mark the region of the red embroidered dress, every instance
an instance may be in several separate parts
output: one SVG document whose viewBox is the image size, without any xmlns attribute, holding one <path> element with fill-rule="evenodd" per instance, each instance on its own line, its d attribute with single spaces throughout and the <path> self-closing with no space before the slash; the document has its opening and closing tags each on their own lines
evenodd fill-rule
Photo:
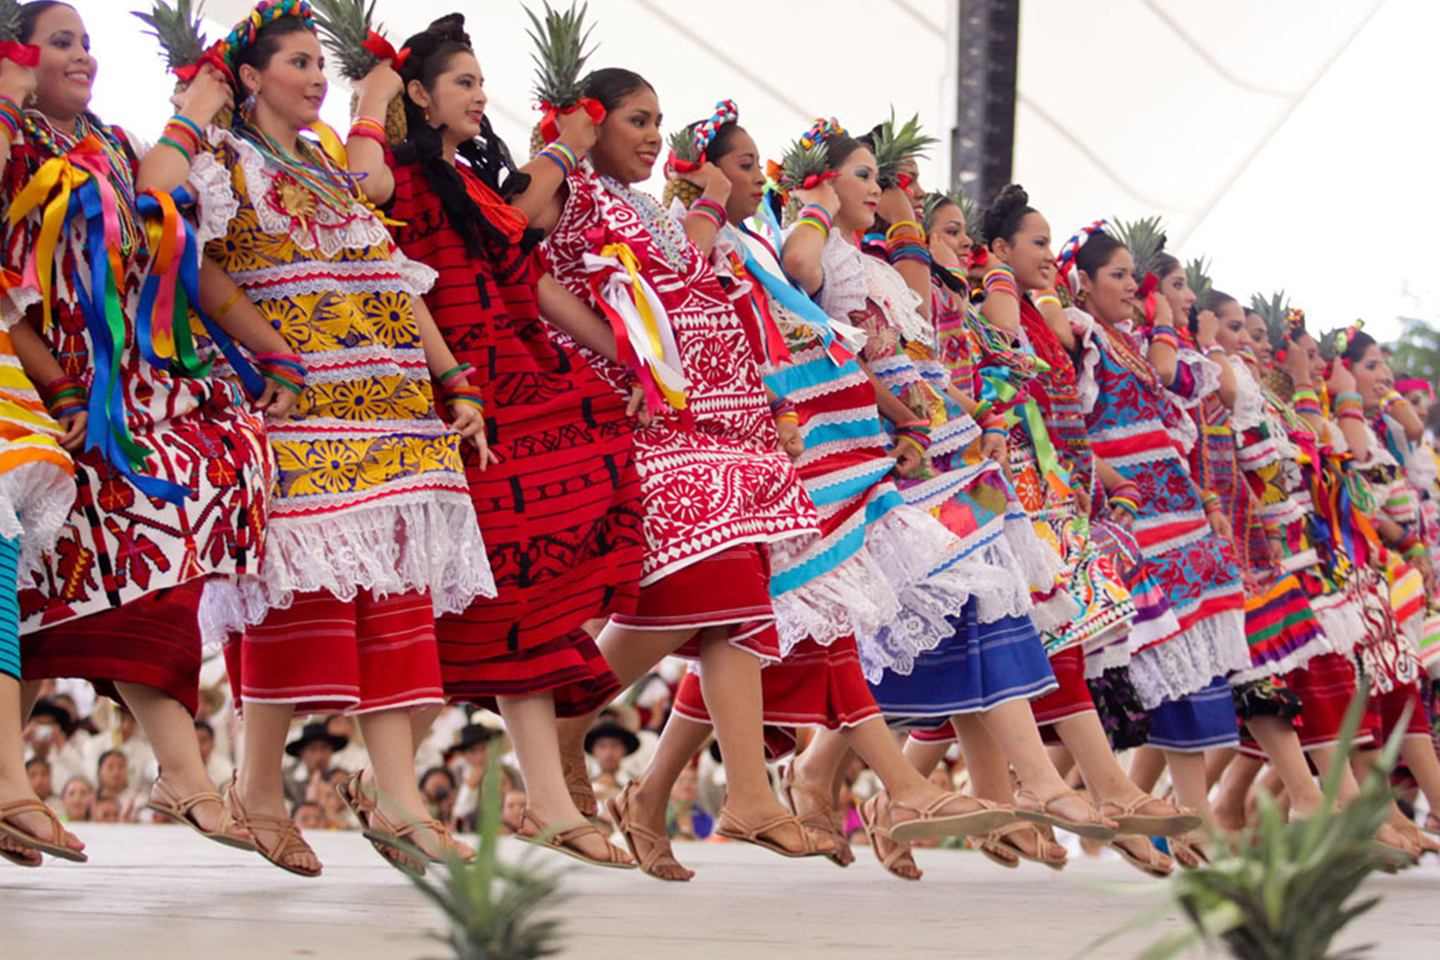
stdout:
<svg viewBox="0 0 1440 960">
<path fill-rule="evenodd" d="M 391 216 L 404 224 L 392 230 L 404 254 L 437 270 L 439 277 L 424 299 L 458 361 L 474 366 L 484 395 L 489 446 L 500 462 L 480 472 L 473 447 L 464 450 L 466 475 L 498 588 L 497 598 L 478 600 L 463 612 L 442 616 L 436 626 L 445 691 L 450 698 L 490 703 L 497 697 L 553 691 L 560 716 L 586 714 L 614 697 L 620 686 L 582 625 L 590 619 L 633 610 L 638 592 L 642 547 L 639 479 L 634 464 L 631 428 L 622 399 L 594 373 L 576 349 L 551 338 L 537 306 L 540 259 L 515 237 L 483 239 L 488 257 L 475 256 L 452 225 L 421 164 L 396 165 Z M 456 167 L 468 190 L 497 205 L 501 199 L 464 166 Z"/>
</svg>

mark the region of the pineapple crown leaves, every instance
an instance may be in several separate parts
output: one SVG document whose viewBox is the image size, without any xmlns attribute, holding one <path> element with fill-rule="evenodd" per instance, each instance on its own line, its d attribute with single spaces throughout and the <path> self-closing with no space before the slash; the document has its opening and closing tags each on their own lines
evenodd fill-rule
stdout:
<svg viewBox="0 0 1440 960">
<path fill-rule="evenodd" d="M 807 181 L 813 182 L 828 172 L 828 146 L 824 140 L 815 140 L 803 137 L 793 142 L 782 155 L 776 180 L 782 190 L 787 191 L 802 187 Z"/>
<path fill-rule="evenodd" d="M 380 60 L 365 44 L 372 33 L 381 32 L 381 26 L 375 22 L 376 0 L 371 0 L 367 8 L 364 0 L 310 0 L 313 10 L 314 20 L 324 44 L 335 54 L 341 75 L 350 80 L 358 80 L 367 75 Z"/>
<path fill-rule="evenodd" d="M 1265 324 L 1272 349 L 1278 351 L 1287 349 L 1289 344 L 1287 333 L 1286 318 L 1290 310 L 1288 299 L 1283 290 L 1272 294 L 1267 298 L 1259 294 L 1253 294 L 1251 300 L 1251 309 L 1261 317 Z"/>
<path fill-rule="evenodd" d="M 527 32 L 535 46 L 531 58 L 536 68 L 534 93 L 541 104 L 559 108 L 572 107 L 582 99 L 581 72 L 595 48 L 588 43 L 594 27 L 584 25 L 589 3 L 578 5 L 574 3 L 564 12 L 552 9 L 547 0 L 542 0 L 544 14 L 542 19 L 526 6 L 525 11 L 531 23 Z"/>
<path fill-rule="evenodd" d="M 176 0 L 173 8 L 162 0 L 156 0 L 150 12 L 132 12 L 134 16 L 150 27 L 145 33 L 157 39 L 170 71 L 198 62 L 207 47 L 207 39 L 202 29 L 203 1 L 192 6 L 191 0 Z"/>
<path fill-rule="evenodd" d="M 1153 271 L 1155 259 L 1164 249 L 1166 238 L 1161 217 L 1153 216 L 1131 221 L 1125 221 L 1112 217 L 1111 231 L 1131 252 L 1135 264 L 1133 273 L 1136 280 L 1141 281 Z"/>
<path fill-rule="evenodd" d="M 922 223 L 928 234 L 932 226 L 936 215 L 946 204 L 952 204 L 959 208 L 966 221 L 967 231 L 973 237 L 978 225 L 973 218 L 975 213 L 973 200 L 958 189 L 954 191 L 933 191 L 926 194 L 922 201 Z"/>
<path fill-rule="evenodd" d="M 19 0 L 0 0 L 0 42 L 19 41 L 21 26 L 21 9 L 23 5 Z"/>
<path fill-rule="evenodd" d="M 1195 294 L 1197 306 L 1204 308 L 1208 297 L 1214 288 L 1209 272 L 1211 267 L 1210 262 L 1203 256 L 1192 259 L 1185 264 L 1185 271 L 1187 283 L 1191 290 Z"/>
<path fill-rule="evenodd" d="M 937 138 L 923 134 L 917 113 L 898 126 L 893 107 L 890 116 L 873 131 L 873 151 L 877 160 L 877 177 L 882 189 L 897 185 L 899 170 L 904 161 L 923 156 L 928 148 L 938 143 Z"/>
<path fill-rule="evenodd" d="M 667 142 L 673 157 L 678 160 L 693 164 L 698 162 L 699 155 L 693 130 L 687 126 L 673 132 L 669 135 Z"/>
</svg>

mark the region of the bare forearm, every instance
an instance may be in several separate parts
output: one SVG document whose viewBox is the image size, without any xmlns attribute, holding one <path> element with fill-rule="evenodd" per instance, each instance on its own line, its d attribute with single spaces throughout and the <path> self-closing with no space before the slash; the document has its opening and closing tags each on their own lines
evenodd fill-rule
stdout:
<svg viewBox="0 0 1440 960">
<path fill-rule="evenodd" d="M 290 348 L 286 340 L 266 319 L 222 267 L 207 258 L 202 258 L 200 277 L 200 304 L 204 311 L 225 333 L 255 353 L 291 353 Z"/>
<path fill-rule="evenodd" d="M 361 189 L 369 200 L 378 206 L 388 203 L 394 194 L 394 177 L 385 160 L 385 151 L 383 146 L 375 140 L 365 136 L 352 136 L 347 139 L 346 148 L 349 172 L 356 175 Z M 366 91 L 358 102 L 355 117 L 373 119 L 383 127 L 389 107 L 389 101 L 384 99 L 385 93 L 377 88 L 376 92 Z"/>
<path fill-rule="evenodd" d="M 421 296 L 414 296 L 413 301 L 415 317 L 428 368 L 432 375 L 438 378 L 457 366 L 457 360 L 445 340 Z"/>
<path fill-rule="evenodd" d="M 27 320 L 21 320 L 13 325 L 10 332 L 16 355 L 19 359 L 27 376 L 35 386 L 43 388 L 62 376 L 63 371 L 49 347 Z"/>
</svg>

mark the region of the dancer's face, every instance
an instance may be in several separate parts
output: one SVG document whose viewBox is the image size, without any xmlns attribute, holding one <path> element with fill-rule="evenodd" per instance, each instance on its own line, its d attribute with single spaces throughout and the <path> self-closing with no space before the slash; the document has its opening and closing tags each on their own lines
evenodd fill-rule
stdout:
<svg viewBox="0 0 1440 960">
<path fill-rule="evenodd" d="M 1273 364 L 1273 352 L 1264 320 L 1259 314 L 1248 310 L 1245 315 L 1245 331 L 1250 345 L 1261 367 L 1266 369 Z"/>
<path fill-rule="evenodd" d="M 642 86 L 622 100 L 614 109 L 608 112 L 605 120 L 598 128 L 597 141 L 591 152 L 591 160 L 597 171 L 627 184 L 639 183 L 649 178 L 662 149 L 661 123 L 663 118 L 656 93 L 647 86 Z"/>
<path fill-rule="evenodd" d="M 1109 324 L 1118 324 L 1130 319 L 1136 302 L 1135 296 L 1138 286 L 1133 276 L 1134 265 L 1132 256 L 1128 250 L 1122 247 L 1113 252 L 1108 261 L 1092 276 L 1082 270 L 1080 274 L 1082 292 L 1085 298 L 1085 308 L 1093 315 Z"/>
<path fill-rule="evenodd" d="M 731 223 L 737 223 L 754 215 L 763 197 L 766 177 L 757 146 L 749 134 L 743 130 L 736 130 L 730 137 L 727 144 L 729 151 L 717 161 L 712 161 L 731 182 L 731 190 L 727 205 L 727 217 Z"/>
<path fill-rule="evenodd" d="M 908 186 L 904 189 L 911 200 L 916 221 L 920 221 L 923 217 L 923 203 L 925 192 L 920 183 L 918 164 L 913 158 L 908 158 L 900 162 L 898 173 L 908 179 Z"/>
<path fill-rule="evenodd" d="M 1024 216 L 1010 241 L 1000 237 L 996 238 L 990 250 L 1003 262 L 1009 265 L 1015 273 L 1017 283 L 1022 290 L 1039 290 L 1051 288 L 1055 280 L 1054 255 L 1051 248 L 1051 231 L 1047 220 L 1041 214 L 1032 211 Z"/>
<path fill-rule="evenodd" d="M 1196 301 L 1196 294 L 1191 290 L 1184 268 L 1180 267 L 1174 269 L 1160 280 L 1159 292 L 1167 301 L 1170 307 L 1173 325 L 1182 327 L 1189 315 L 1189 311 Z"/>
<path fill-rule="evenodd" d="M 954 267 L 963 266 L 966 262 L 973 242 L 967 230 L 967 226 L 963 212 L 958 205 L 946 202 L 937 209 L 931 223 L 929 235 L 929 244 L 932 255 L 940 264 Z"/>
<path fill-rule="evenodd" d="M 407 96 L 425 110 L 433 127 L 445 129 L 445 139 L 454 144 L 467 142 L 478 136 L 488 99 L 484 89 L 485 79 L 477 59 L 471 52 L 461 51 L 451 55 L 443 70 L 434 80 L 429 89 L 418 80 L 411 80 L 407 86 Z"/>
<path fill-rule="evenodd" d="M 1361 394 L 1367 408 L 1372 410 L 1378 408 L 1385 395 L 1393 389 L 1393 376 L 1378 346 L 1373 343 L 1365 349 L 1359 360 L 1351 363 L 1351 371 L 1355 378 L 1357 391 Z"/>
<path fill-rule="evenodd" d="M 89 52 L 90 38 L 77 11 L 68 6 L 55 6 L 38 15 L 29 42 L 39 46 L 41 53 L 36 73 L 36 105 L 41 112 L 55 120 L 71 121 L 88 109 L 98 64 Z"/>
<path fill-rule="evenodd" d="M 262 70 L 248 64 L 240 66 L 240 80 L 245 89 L 255 95 L 257 119 L 264 116 L 292 130 L 298 130 L 311 126 L 320 119 L 320 110 L 328 89 L 328 81 L 324 73 L 325 60 L 318 37 L 306 29 L 284 35 L 268 64 Z"/>
<path fill-rule="evenodd" d="M 1216 343 L 1229 355 L 1235 355 L 1249 340 L 1246 330 L 1246 324 L 1244 312 L 1238 302 L 1231 300 L 1220 305 L 1216 312 L 1218 323 L 1216 334 Z"/>
<path fill-rule="evenodd" d="M 874 225 L 882 191 L 878 181 L 876 159 L 870 150 L 862 146 L 852 151 L 836 169 L 837 176 L 831 181 L 840 202 L 838 212 L 835 217 L 836 226 L 848 231 L 866 231 Z"/>
</svg>

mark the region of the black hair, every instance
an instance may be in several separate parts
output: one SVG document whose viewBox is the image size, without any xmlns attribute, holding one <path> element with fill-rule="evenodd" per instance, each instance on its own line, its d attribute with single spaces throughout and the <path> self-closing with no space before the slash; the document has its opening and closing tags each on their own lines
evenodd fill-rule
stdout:
<svg viewBox="0 0 1440 960">
<path fill-rule="evenodd" d="M 1183 267 L 1179 259 L 1167 252 L 1161 251 L 1155 254 L 1152 263 L 1152 271 L 1158 279 L 1162 279 Z"/>
<path fill-rule="evenodd" d="M 1214 313 L 1218 313 L 1220 308 L 1227 303 L 1234 302 L 1238 303 L 1237 298 L 1222 291 L 1214 289 L 1211 289 L 1207 294 L 1204 301 L 1204 308 Z"/>
<path fill-rule="evenodd" d="M 406 138 L 394 151 L 398 163 L 419 165 L 470 256 L 489 259 L 509 245 L 508 238 L 489 221 L 470 197 L 460 173 L 444 158 L 441 132 L 427 121 L 424 109 L 405 92 L 401 97 L 406 119 Z M 460 12 L 436 19 L 426 29 L 405 41 L 410 53 L 400 75 L 407 86 L 413 80 L 429 91 L 456 55 L 474 53 Z M 507 199 L 529 186 L 529 176 L 518 172 L 508 148 L 494 131 L 487 113 L 481 120 L 479 137 L 459 145 L 457 153 L 480 179 Z M 540 231 L 528 228 L 521 242 L 522 251 L 531 249 L 541 238 Z"/>
<path fill-rule="evenodd" d="M 21 43 L 30 43 L 33 37 L 37 22 L 40 16 L 52 9 L 58 7 L 70 7 L 74 9 L 72 5 L 58 0 L 31 0 L 21 6 L 19 14 L 18 38 Z"/>
<path fill-rule="evenodd" d="M 204 720 L 195 720 L 193 726 L 197 733 L 202 730 L 209 732 L 213 737 L 215 732 L 212 724 Z"/>
<path fill-rule="evenodd" d="M 714 163 L 728 155 L 735 149 L 734 141 L 740 133 L 744 133 L 744 128 L 735 122 L 726 122 L 719 127 L 705 151 L 707 161 Z M 687 130 L 693 132 L 703 121 L 697 121 L 687 126 Z"/>
<path fill-rule="evenodd" d="M 825 138 L 827 161 L 827 168 L 832 171 L 838 170 L 856 151 L 863 148 L 873 151 L 873 143 L 867 140 L 865 136 L 858 138 L 851 137 L 847 134 L 834 134 Z"/>
<path fill-rule="evenodd" d="M 454 772 L 444 766 L 435 766 L 425 770 L 419 778 L 418 783 L 423 785 L 425 781 L 435 774 L 440 774 L 445 776 L 449 781 L 452 792 L 458 788 L 458 781 Z"/>
<path fill-rule="evenodd" d="M 1017 184 L 1009 184 L 1002 188 L 981 216 L 980 228 L 987 246 L 993 247 L 995 241 L 1001 238 L 1011 243 L 1026 215 L 1039 212 L 1030 206 L 1028 194 L 1023 187 Z"/>
<path fill-rule="evenodd" d="M 596 99 L 608 112 L 617 109 L 625 99 L 642 88 L 646 88 L 654 92 L 654 87 L 641 74 L 622 68 L 602 68 L 590 72 L 580 83 L 584 97 Z"/>
<path fill-rule="evenodd" d="M 1369 347 L 1377 344 L 1376 340 L 1370 335 L 1362 331 L 1357 330 L 1350 334 L 1346 349 L 1342 355 L 1343 359 L 1352 363 L 1359 362 Z"/>
<path fill-rule="evenodd" d="M 33 765 L 43 765 L 48 772 L 53 769 L 49 761 L 42 757 L 35 756 L 25 762 L 24 768 L 27 773 Z"/>
<path fill-rule="evenodd" d="M 128 757 L 121 751 L 117 749 L 110 749 L 101 753 L 96 762 L 97 784 L 100 771 L 103 767 L 107 759 L 113 756 L 117 756 L 126 762 L 127 776 L 128 774 Z"/>
<path fill-rule="evenodd" d="M 255 34 L 254 39 L 240 50 L 234 58 L 233 69 L 236 84 L 242 94 L 248 94 L 240 80 L 240 67 L 248 65 L 259 71 L 265 70 L 279 49 L 283 38 L 297 33 L 312 32 L 310 22 L 299 16 L 291 15 L 279 17 L 260 28 Z"/>
<path fill-rule="evenodd" d="M 1076 256 L 1076 266 L 1093 280 L 1097 275 L 1109 262 L 1116 251 L 1127 248 L 1120 240 L 1105 232 L 1098 232 L 1091 235 L 1080 248 Z"/>
</svg>

